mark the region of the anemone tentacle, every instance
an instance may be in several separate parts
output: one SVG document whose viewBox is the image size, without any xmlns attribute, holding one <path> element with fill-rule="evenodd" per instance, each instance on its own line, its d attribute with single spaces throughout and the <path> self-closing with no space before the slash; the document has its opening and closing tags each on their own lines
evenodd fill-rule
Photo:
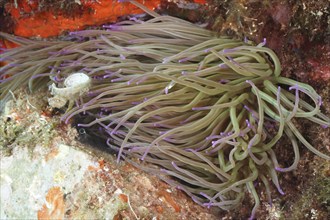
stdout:
<svg viewBox="0 0 330 220">
<path fill-rule="evenodd" d="M 298 140 L 315 154 L 329 161 L 330 156 L 311 146 L 294 125 L 293 120 L 304 118 L 324 126 L 330 126 L 330 119 L 320 112 L 321 99 L 311 86 L 280 76 L 281 68 L 279 60 L 275 53 L 262 43 L 256 46 L 251 43 L 219 36 L 212 32 L 185 21 L 168 16 L 161 16 L 153 12 L 147 11 L 153 18 L 147 21 L 135 20 L 124 21 L 99 29 L 74 32 L 65 40 L 47 41 L 36 41 L 16 37 L 0 32 L 1 37 L 17 43 L 20 47 L 4 51 L 0 58 L 9 64 L 0 68 L 0 99 L 4 101 L 8 99 L 10 90 L 14 90 L 24 84 L 32 90 L 44 85 L 54 83 L 57 88 L 63 88 L 65 79 L 73 73 L 83 73 L 90 77 L 89 91 L 72 98 L 76 105 L 61 117 L 68 123 L 71 118 L 79 119 L 79 126 L 86 128 L 95 135 L 103 139 L 113 149 L 117 151 L 118 160 L 123 159 L 144 170 L 153 173 L 173 185 L 179 187 L 201 205 L 208 207 L 214 206 L 227 210 L 235 207 L 242 201 L 244 192 L 248 190 L 253 196 L 255 204 L 252 210 L 252 218 L 260 204 L 259 198 L 254 186 L 254 181 L 261 181 L 265 186 L 269 202 L 270 198 L 269 180 L 273 182 L 279 192 L 283 193 L 278 181 L 277 172 L 287 172 L 296 168 L 299 160 Z M 291 140 L 295 157 L 290 167 L 280 168 L 280 160 L 273 151 L 278 141 L 282 136 L 286 136 Z M 315 103 L 309 104 L 301 98 L 304 93 Z M 138 163 L 132 158 L 139 158 L 144 162 Z M 156 164 L 156 168 L 147 164 Z"/>
</svg>

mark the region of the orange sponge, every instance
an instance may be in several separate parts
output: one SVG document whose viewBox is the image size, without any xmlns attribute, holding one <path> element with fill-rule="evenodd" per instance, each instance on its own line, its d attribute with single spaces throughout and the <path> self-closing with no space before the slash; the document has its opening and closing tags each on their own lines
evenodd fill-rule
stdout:
<svg viewBox="0 0 330 220">
<path fill-rule="evenodd" d="M 115 22 L 119 16 L 130 14 L 142 13 L 142 11 L 132 4 L 128 2 L 123 3 L 116 0 L 79 0 L 74 4 L 82 10 L 71 10 L 67 9 L 57 10 L 40 10 L 41 6 L 41 1 L 16 0 L 17 4 L 11 3 L 7 3 L 5 6 L 6 13 L 10 14 L 15 23 L 14 34 L 20 36 L 29 37 L 33 36 L 46 37 L 56 36 L 67 30 L 71 31 L 84 29 L 87 26 L 94 25 L 98 25 L 109 22 Z M 138 2 L 143 3 L 148 8 L 152 10 L 158 6 L 159 6 L 161 0 L 138 0 Z M 205 3 L 205 0 L 196 0 L 195 3 Z M 50 4 L 48 8 L 52 8 Z M 73 13 L 70 15 L 67 13 Z"/>
</svg>

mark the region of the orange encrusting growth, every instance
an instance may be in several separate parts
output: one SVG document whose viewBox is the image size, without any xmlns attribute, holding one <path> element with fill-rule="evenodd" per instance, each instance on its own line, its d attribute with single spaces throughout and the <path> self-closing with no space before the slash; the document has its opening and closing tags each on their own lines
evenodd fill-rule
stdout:
<svg viewBox="0 0 330 220">
<path fill-rule="evenodd" d="M 205 4 L 206 2 L 206 0 L 194 0 L 195 3 L 201 4 Z"/>
<path fill-rule="evenodd" d="M 1 39 L 0 37 L 0 48 L 8 49 L 13 48 L 18 46 L 16 43 L 9 41 L 5 39 Z M 1 54 L 1 50 L 0 52 Z"/>
<path fill-rule="evenodd" d="M 33 36 L 47 37 L 60 35 L 65 30 L 79 30 L 90 25 L 99 25 L 108 22 L 112 22 L 116 21 L 117 17 L 128 14 L 135 14 L 143 12 L 132 4 L 121 3 L 117 1 L 105 0 L 100 0 L 91 3 L 87 1 L 81 1 L 82 4 L 88 4 L 89 10 L 82 11 L 81 14 L 69 16 L 71 17 L 65 16 L 60 12 L 56 15 L 49 11 L 30 13 L 34 15 L 32 16 L 23 17 L 21 11 L 25 12 L 25 16 L 39 5 L 36 3 L 32 4 L 27 1 L 20 1 L 19 7 L 15 8 L 13 4 L 7 4 L 6 11 L 9 12 L 16 22 L 16 25 L 14 29 L 14 34 L 20 36 L 28 37 Z M 144 1 L 145 6 L 151 9 L 155 8 L 159 4 L 160 0 L 153 0 L 151 1 Z"/>
<path fill-rule="evenodd" d="M 71 16 L 64 16 L 62 11 L 57 11 L 56 15 L 50 11 L 38 11 L 38 1 L 34 1 L 32 2 L 23 0 L 18 2 L 18 7 L 16 8 L 13 3 L 6 4 L 6 12 L 9 13 L 15 22 L 14 34 L 20 36 L 26 37 L 37 36 L 45 38 L 46 37 L 56 36 L 60 34 L 65 30 L 79 30 L 83 29 L 87 26 L 94 25 L 100 25 L 109 22 L 115 22 L 119 16 L 130 14 L 142 13 L 142 10 L 133 5 L 128 2 L 121 3 L 116 0 L 80 1 L 83 7 L 88 9 L 79 11 L 79 14 L 74 14 Z M 161 0 L 138 0 L 138 2 L 143 3 L 148 8 L 152 10 L 159 6 Z M 195 3 L 205 3 L 205 0 L 196 0 Z"/>
<path fill-rule="evenodd" d="M 174 208 L 175 212 L 179 212 L 181 211 L 181 207 L 177 204 L 171 196 L 170 193 L 167 192 L 163 190 L 161 191 L 157 194 L 160 194 L 158 195 L 164 197 L 167 203 L 168 203 Z"/>
<path fill-rule="evenodd" d="M 59 149 L 57 147 L 53 147 L 49 153 L 45 155 L 45 161 L 47 162 L 52 159 L 56 157 L 59 153 Z"/>
<path fill-rule="evenodd" d="M 124 202 L 124 203 L 128 203 L 128 196 L 124 194 L 119 194 L 119 196 L 118 196 L 120 200 Z"/>
<path fill-rule="evenodd" d="M 37 216 L 38 220 L 45 219 L 43 220 L 54 219 L 58 219 L 56 220 L 64 219 L 65 209 L 64 195 L 60 188 L 61 187 L 52 187 L 48 192 L 46 196 L 46 198 L 47 204 L 44 204 L 41 210 L 38 211 Z"/>
<path fill-rule="evenodd" d="M 12 42 L 5 39 L 1 39 L 0 37 L 0 59 L 1 57 L 1 52 L 2 54 L 3 50 L 13 48 L 18 46 L 18 45 Z M 0 61 L 0 67 L 5 66 L 7 63 L 8 62 Z M 5 78 L 7 77 L 2 77 Z"/>
</svg>

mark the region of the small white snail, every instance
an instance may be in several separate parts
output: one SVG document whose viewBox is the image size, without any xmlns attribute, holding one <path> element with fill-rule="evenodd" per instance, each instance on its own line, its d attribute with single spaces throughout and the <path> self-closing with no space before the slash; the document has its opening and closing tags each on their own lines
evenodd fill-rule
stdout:
<svg viewBox="0 0 330 220">
<path fill-rule="evenodd" d="M 74 73 L 70 75 L 65 79 L 63 88 L 57 88 L 54 82 L 50 87 L 51 93 L 54 97 L 48 99 L 48 102 L 51 107 L 61 108 L 62 107 L 69 101 L 69 105 L 68 109 L 71 109 L 74 103 L 74 100 L 78 98 L 80 96 L 88 91 L 91 85 L 91 79 L 87 74 L 81 72 L 75 73 Z"/>
</svg>

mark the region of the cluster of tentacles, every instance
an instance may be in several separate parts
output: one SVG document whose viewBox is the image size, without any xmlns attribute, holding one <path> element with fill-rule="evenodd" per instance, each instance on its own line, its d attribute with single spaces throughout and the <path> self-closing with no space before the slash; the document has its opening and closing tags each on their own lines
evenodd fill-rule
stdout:
<svg viewBox="0 0 330 220">
<path fill-rule="evenodd" d="M 143 21 L 133 17 L 129 20 L 95 29 L 71 33 L 64 40 L 40 41 L 25 39 L 1 33 L 0 36 L 19 44 L 17 48 L 6 50 L 1 54 L 1 60 L 9 63 L 0 68 L 0 98 L 5 102 L 9 91 L 27 84 L 31 90 L 46 84 L 55 83 L 57 87 L 64 87 L 63 81 L 70 75 L 79 72 L 86 74 L 91 80 L 89 91 L 81 93 L 78 98 L 72 96 L 73 108 L 68 108 L 62 119 L 68 123 L 71 118 L 79 116 L 82 121 L 79 125 L 105 140 L 109 146 L 118 152 L 118 161 L 122 158 L 147 171 L 158 175 L 169 183 L 182 189 L 198 203 L 206 207 L 216 206 L 226 210 L 233 208 L 240 204 L 247 189 L 253 195 L 255 205 L 252 211 L 252 217 L 259 205 L 259 197 L 255 188 L 255 181 L 263 182 L 270 201 L 270 180 L 282 194 L 276 171 L 283 172 L 291 171 L 296 168 L 299 160 L 298 140 L 310 150 L 322 158 L 329 160 L 329 156 L 322 153 L 309 144 L 296 128 L 293 122 L 294 118 L 305 118 L 323 126 L 330 126 L 329 118 L 320 113 L 321 97 L 308 85 L 280 76 L 281 68 L 277 57 L 272 50 L 264 47 L 264 43 L 255 46 L 251 42 L 219 37 L 212 32 L 180 19 L 168 16 L 162 16 L 146 10 L 153 18 Z M 295 155 L 291 166 L 283 168 L 279 164 L 273 148 L 284 134 L 292 141 L 292 149 Z M 306 95 L 314 102 L 312 105 L 301 99 L 302 94 Z M 139 162 L 133 158 L 140 158 Z"/>
</svg>

